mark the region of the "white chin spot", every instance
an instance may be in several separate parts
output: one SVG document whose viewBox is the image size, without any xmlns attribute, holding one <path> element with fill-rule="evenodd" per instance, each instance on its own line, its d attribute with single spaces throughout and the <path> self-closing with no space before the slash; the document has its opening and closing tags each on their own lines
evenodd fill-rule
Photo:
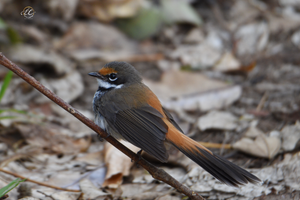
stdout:
<svg viewBox="0 0 300 200">
<path fill-rule="evenodd" d="M 122 88 L 123 84 L 119 85 L 116 87 L 117 89 Z"/>
<path fill-rule="evenodd" d="M 113 87 L 115 86 L 111 84 L 100 79 L 97 79 L 98 84 L 100 87 L 108 89 L 109 88 Z"/>
<path fill-rule="evenodd" d="M 109 82 L 104 81 L 100 79 L 97 79 L 97 80 L 99 87 L 105 88 L 106 89 L 113 88 L 117 88 L 118 89 L 122 87 L 124 85 L 122 84 L 117 86 L 117 85 L 109 83 Z"/>
</svg>

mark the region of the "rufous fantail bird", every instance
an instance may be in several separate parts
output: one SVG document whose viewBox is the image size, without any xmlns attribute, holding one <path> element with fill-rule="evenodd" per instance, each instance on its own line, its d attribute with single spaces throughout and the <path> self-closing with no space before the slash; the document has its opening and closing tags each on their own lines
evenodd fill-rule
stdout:
<svg viewBox="0 0 300 200">
<path fill-rule="evenodd" d="M 146 85 L 142 83 L 142 78 L 136 69 L 131 65 L 125 62 L 110 62 L 97 72 L 92 72 L 88 75 L 95 77 L 99 86 L 93 98 L 93 110 L 95 114 L 95 123 L 109 134 L 117 139 L 123 139 L 128 141 L 154 157 L 164 163 L 168 161 L 168 154 L 165 145 L 167 143 L 171 144 L 223 183 L 233 186 L 243 185 L 249 182 L 256 183 L 261 182 L 258 178 L 247 171 L 219 156 L 215 154 L 197 142 L 185 135 L 168 111 L 163 108 L 158 98 Z"/>
</svg>

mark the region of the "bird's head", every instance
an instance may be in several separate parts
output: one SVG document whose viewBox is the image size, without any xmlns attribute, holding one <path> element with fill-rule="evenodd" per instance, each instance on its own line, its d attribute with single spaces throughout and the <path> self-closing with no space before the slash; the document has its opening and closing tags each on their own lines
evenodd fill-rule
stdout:
<svg viewBox="0 0 300 200">
<path fill-rule="evenodd" d="M 140 83 L 142 79 L 139 73 L 133 66 L 128 63 L 124 62 L 112 62 L 108 63 L 102 68 L 97 72 L 93 72 L 89 73 L 89 75 L 95 77 L 97 80 L 99 87 L 106 89 L 121 88 L 127 85 L 136 83 Z"/>
</svg>

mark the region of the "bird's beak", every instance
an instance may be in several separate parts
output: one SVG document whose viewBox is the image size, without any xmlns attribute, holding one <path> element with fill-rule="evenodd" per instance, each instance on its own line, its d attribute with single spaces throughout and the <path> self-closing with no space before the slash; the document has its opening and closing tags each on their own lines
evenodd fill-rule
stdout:
<svg viewBox="0 0 300 200">
<path fill-rule="evenodd" d="M 102 80 L 103 76 L 97 72 L 90 72 L 88 75 L 98 78 L 101 78 Z"/>
</svg>

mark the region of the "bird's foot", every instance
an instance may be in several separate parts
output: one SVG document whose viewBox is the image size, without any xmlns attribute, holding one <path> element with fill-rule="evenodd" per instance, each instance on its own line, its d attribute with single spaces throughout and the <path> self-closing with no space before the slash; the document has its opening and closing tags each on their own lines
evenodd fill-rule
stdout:
<svg viewBox="0 0 300 200">
<path fill-rule="evenodd" d="M 142 158 L 142 154 L 141 156 L 143 150 L 142 149 L 140 150 L 136 153 L 139 158 L 138 160 L 139 162 Z M 133 160 L 130 161 L 133 162 Z"/>
<path fill-rule="evenodd" d="M 107 133 L 107 136 L 105 137 L 103 137 L 98 134 L 97 133 L 98 138 L 100 141 L 101 142 L 105 141 L 103 140 L 109 137 L 111 135 Z"/>
</svg>

